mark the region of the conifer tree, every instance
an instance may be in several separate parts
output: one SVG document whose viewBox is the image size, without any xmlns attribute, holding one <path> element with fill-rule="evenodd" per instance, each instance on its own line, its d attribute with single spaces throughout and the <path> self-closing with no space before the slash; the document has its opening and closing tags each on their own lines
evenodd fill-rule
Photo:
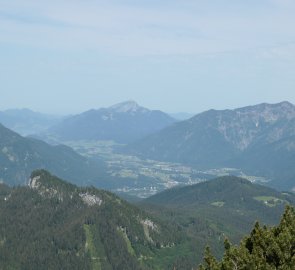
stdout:
<svg viewBox="0 0 295 270">
<path fill-rule="evenodd" d="M 229 241 L 225 240 L 224 246 L 225 250 L 224 256 L 220 262 L 217 261 L 211 253 L 209 248 L 206 248 L 204 259 L 204 265 L 200 266 L 199 270 L 250 270 L 254 269 L 279 270 L 295 270 L 295 210 L 290 206 L 286 206 L 286 208 L 279 225 L 275 227 L 271 227 L 261 226 L 257 221 L 249 236 L 245 237 L 241 242 L 239 246 L 232 246 Z"/>
</svg>

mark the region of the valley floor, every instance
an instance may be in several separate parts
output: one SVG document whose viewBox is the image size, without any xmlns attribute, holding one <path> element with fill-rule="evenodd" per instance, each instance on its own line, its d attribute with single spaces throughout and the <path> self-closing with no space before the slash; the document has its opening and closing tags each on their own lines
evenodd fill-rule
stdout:
<svg viewBox="0 0 295 270">
<path fill-rule="evenodd" d="M 116 153 L 115 149 L 122 146 L 111 141 L 68 141 L 70 142 L 62 142 L 71 147 L 76 151 L 84 156 L 96 159 L 99 159 L 106 163 L 108 174 L 113 177 L 117 178 L 121 181 L 116 188 L 112 189 L 113 192 L 119 193 L 145 198 L 155 194 L 168 188 L 180 185 L 190 185 L 202 182 L 220 176 L 233 175 L 245 178 L 253 182 L 260 183 L 264 183 L 268 181 L 265 177 L 248 175 L 239 169 L 235 168 L 214 168 L 207 170 L 199 170 L 189 166 L 176 163 L 155 161 L 157 160 L 144 159 L 134 156 Z"/>
</svg>

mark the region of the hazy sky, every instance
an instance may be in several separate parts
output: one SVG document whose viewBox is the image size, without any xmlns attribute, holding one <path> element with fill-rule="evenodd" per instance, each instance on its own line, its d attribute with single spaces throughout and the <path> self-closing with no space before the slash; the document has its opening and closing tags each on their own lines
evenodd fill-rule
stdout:
<svg viewBox="0 0 295 270">
<path fill-rule="evenodd" d="M 25 107 L 44 112 L 57 113 L 76 113 L 92 108 L 105 107 L 122 101 L 131 99 L 146 107 L 172 112 L 182 111 L 195 113 L 212 108 L 220 109 L 237 107 L 264 102 L 275 103 L 286 99 L 295 104 L 295 0 L 116 0 L 0 0 L 0 110 Z"/>
</svg>

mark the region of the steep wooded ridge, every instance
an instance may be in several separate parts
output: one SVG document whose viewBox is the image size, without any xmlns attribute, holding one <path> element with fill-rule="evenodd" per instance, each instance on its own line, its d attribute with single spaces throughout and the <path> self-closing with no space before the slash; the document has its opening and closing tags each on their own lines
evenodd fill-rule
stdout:
<svg viewBox="0 0 295 270">
<path fill-rule="evenodd" d="M 29 186 L 25 187 L 10 188 L 0 184 L 0 269 L 7 269 L 133 269 L 159 269 L 153 264 L 159 250 L 169 249 L 179 243 L 178 232 L 174 232 L 155 218 L 109 192 L 92 188 L 79 188 L 74 185 L 67 183 L 43 170 L 39 170 L 32 173 Z"/>
<path fill-rule="evenodd" d="M 186 121 L 179 122 L 127 147 L 128 152 L 152 159 L 166 161 L 170 161 L 193 165 L 199 168 L 234 167 L 240 168 L 252 174 L 263 176 L 269 179 L 273 180 L 272 184 L 281 189 L 290 189 L 295 187 L 295 169 L 294 165 L 295 159 L 295 106 L 288 102 L 282 102 L 277 104 L 262 104 L 231 110 L 210 110 L 200 114 Z"/>
<path fill-rule="evenodd" d="M 79 140 L 112 140 L 119 143 L 129 143 L 142 138 L 166 127 L 175 122 L 176 120 L 163 112 L 156 110 L 149 110 L 140 106 L 133 101 L 129 101 L 120 103 L 107 108 L 103 108 L 96 110 L 93 109 L 77 115 L 68 118 L 55 126 L 51 127 L 46 134 L 48 136 L 52 138 L 53 137 L 60 141 Z"/>
<path fill-rule="evenodd" d="M 23 137 L 12 131 L 0 124 L 0 179 L 1 181 L 10 185 L 23 185 L 28 180 L 30 175 L 33 170 L 41 168 L 45 168 L 62 177 L 74 183 L 79 183 L 79 185 L 92 184 L 94 183 L 99 184 L 100 176 L 101 174 L 99 164 L 95 164 L 75 152 L 71 148 L 64 146 L 52 146 L 39 140 Z"/>
</svg>

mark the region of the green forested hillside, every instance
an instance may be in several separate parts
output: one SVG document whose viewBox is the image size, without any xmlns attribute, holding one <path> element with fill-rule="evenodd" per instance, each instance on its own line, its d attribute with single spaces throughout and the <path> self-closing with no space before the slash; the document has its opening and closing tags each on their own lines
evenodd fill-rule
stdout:
<svg viewBox="0 0 295 270">
<path fill-rule="evenodd" d="M 133 206 L 111 193 L 93 188 L 79 188 L 74 185 L 64 182 L 43 170 L 32 173 L 29 187 L 20 187 L 10 188 L 4 185 L 0 185 L 0 269 L 127 269 L 163 269 L 155 265 L 158 259 L 165 261 L 164 257 L 160 258 L 159 251 L 181 244 L 183 238 L 179 232 L 171 226 L 167 226 L 157 219 Z M 172 259 L 168 257 L 168 261 Z"/>
<path fill-rule="evenodd" d="M 188 187 L 172 189 L 149 198 L 135 206 L 128 203 L 112 193 L 90 187 L 79 187 L 63 181 L 44 170 L 39 170 L 32 173 L 28 186 L 10 188 L 4 184 L 0 184 L 0 269 L 120 269 L 177 269 L 186 270 L 195 269 L 202 259 L 205 246 L 211 245 L 213 254 L 221 259 L 224 239 L 228 237 L 233 243 L 238 243 L 243 236 L 248 233 L 256 220 L 269 224 L 276 224 L 286 204 L 294 204 L 294 195 L 290 193 L 280 193 L 271 189 L 253 184 L 246 180 L 235 177 L 224 177 Z"/>
<path fill-rule="evenodd" d="M 190 237 L 196 241 L 197 247 L 194 254 L 187 255 L 187 258 L 182 261 L 200 261 L 202 257 L 203 251 L 206 245 L 210 245 L 214 254 L 219 258 L 223 253 L 223 241 L 227 236 L 233 243 L 238 243 L 243 236 L 250 231 L 254 223 L 258 220 L 271 225 L 277 224 L 286 204 L 295 204 L 295 196 L 291 193 L 282 193 L 267 187 L 251 183 L 250 181 L 236 177 L 230 176 L 228 177 L 222 177 L 191 186 L 171 189 L 155 195 L 141 202 L 141 207 L 153 214 L 173 224 L 180 226 Z"/>
</svg>

